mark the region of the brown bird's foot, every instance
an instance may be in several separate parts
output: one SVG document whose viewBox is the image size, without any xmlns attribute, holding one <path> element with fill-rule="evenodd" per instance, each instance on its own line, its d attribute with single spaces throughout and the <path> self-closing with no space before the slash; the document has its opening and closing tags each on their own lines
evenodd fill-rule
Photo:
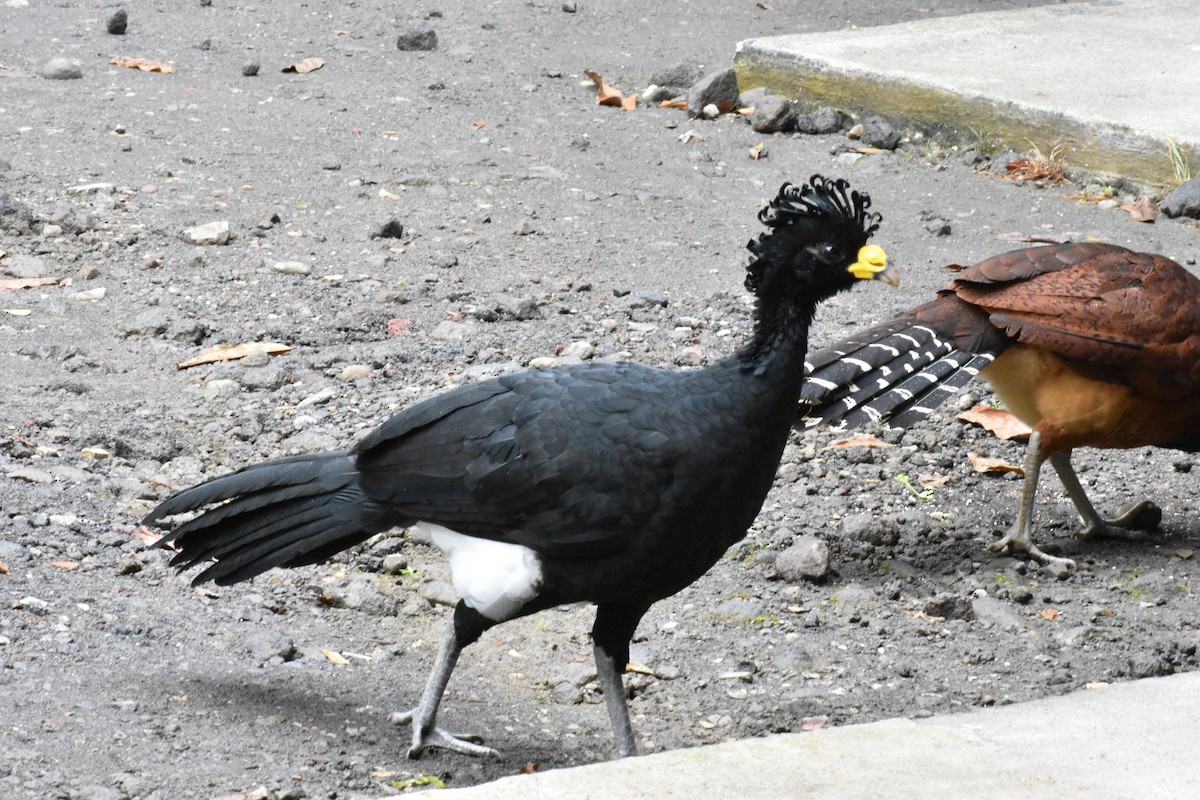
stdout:
<svg viewBox="0 0 1200 800">
<path fill-rule="evenodd" d="M 410 759 L 418 758 L 426 747 L 435 747 L 473 756 L 484 756 L 500 758 L 500 753 L 494 749 L 481 744 L 483 738 L 476 735 L 451 733 L 432 723 L 433 719 L 419 720 L 421 708 L 415 708 L 408 711 L 393 713 L 388 720 L 396 725 L 413 724 L 413 741 L 407 755 Z"/>
<path fill-rule="evenodd" d="M 1037 562 L 1050 567 L 1055 570 L 1074 570 L 1077 564 L 1071 559 L 1051 555 L 1043 551 L 1025 537 L 1009 533 L 1002 538 L 987 545 L 987 550 L 1006 555 L 1018 555 L 1024 553 Z"/>
<path fill-rule="evenodd" d="M 1096 519 L 1087 521 L 1083 529 L 1073 534 L 1073 538 L 1116 538 L 1132 540 L 1146 540 L 1149 536 L 1148 532 L 1157 529 L 1161 521 L 1162 511 L 1152 500 L 1143 500 L 1121 510 L 1118 517 L 1111 519 Z"/>
</svg>

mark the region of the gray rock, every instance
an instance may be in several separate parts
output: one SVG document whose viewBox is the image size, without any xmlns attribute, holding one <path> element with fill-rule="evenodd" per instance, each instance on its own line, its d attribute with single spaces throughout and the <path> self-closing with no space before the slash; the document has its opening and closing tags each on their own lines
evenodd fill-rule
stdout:
<svg viewBox="0 0 1200 800">
<path fill-rule="evenodd" d="M 245 635 L 243 640 L 247 650 L 255 662 L 261 664 L 277 658 L 281 661 L 290 661 L 296 656 L 296 648 L 292 639 L 274 627 L 263 626 L 255 628 Z"/>
<path fill-rule="evenodd" d="M 690 116 L 700 116 L 705 106 L 712 104 L 722 111 L 730 110 L 737 105 L 739 94 L 736 74 L 731 67 L 708 74 L 692 85 L 687 94 L 687 109 Z"/>
<path fill-rule="evenodd" d="M 862 121 L 863 127 L 861 141 L 868 146 L 888 150 L 893 150 L 900 143 L 901 135 L 887 120 L 877 116 L 871 116 Z"/>
<path fill-rule="evenodd" d="M 128 12 L 124 9 L 119 9 L 109 17 L 106 23 L 107 33 L 115 35 L 122 35 L 126 33 L 128 20 Z"/>
<path fill-rule="evenodd" d="M 220 220 L 192 227 L 184 230 L 181 234 L 184 241 L 198 245 L 223 245 L 228 243 L 230 239 L 230 225 L 228 221 Z"/>
<path fill-rule="evenodd" d="M 849 119 L 847 115 L 831 107 L 822 107 L 813 112 L 797 116 L 794 127 L 797 132 L 810 135 L 825 135 L 839 132 L 845 128 Z"/>
<path fill-rule="evenodd" d="M 52 80 L 69 80 L 82 78 L 82 71 L 80 66 L 71 60 L 64 58 L 55 58 L 45 63 L 41 69 L 41 73 L 44 78 Z"/>
<path fill-rule="evenodd" d="M 750 116 L 750 123 L 755 132 L 766 133 L 785 132 L 791 130 L 795 124 L 796 116 L 791 104 L 784 99 L 774 95 L 767 95 L 755 102 L 754 111 Z"/>
<path fill-rule="evenodd" d="M 389 238 L 400 239 L 404 237 L 404 228 L 401 222 L 395 219 L 391 219 L 384 222 L 374 229 L 371 235 L 374 238 Z"/>
<path fill-rule="evenodd" d="M 876 546 L 891 545 L 897 544 L 900 538 L 899 527 L 895 520 L 864 513 L 846 515 L 842 521 L 842 532 L 846 538 L 859 541 L 864 541 Z"/>
<path fill-rule="evenodd" d="M 5 272 L 17 278 L 28 279 L 46 277 L 47 271 L 44 260 L 37 256 L 22 254 L 14 254 L 10 258 Z"/>
<path fill-rule="evenodd" d="M 257 62 L 248 62 L 242 66 L 242 74 L 247 77 L 252 77 L 257 75 L 260 69 L 260 64 Z"/>
<path fill-rule="evenodd" d="M 418 595 L 431 604 L 452 607 L 458 603 L 459 596 L 454 586 L 446 580 L 435 580 L 422 585 L 418 590 Z"/>
<path fill-rule="evenodd" d="M 485 322 L 494 322 L 504 320 L 527 321 L 541 317 L 537 302 L 534 298 L 526 296 L 516 297 L 508 295 L 496 295 L 487 303 L 479 306 L 474 312 L 474 316 L 478 319 Z"/>
<path fill-rule="evenodd" d="M 32 233 L 33 214 L 25 204 L 11 197 L 7 192 L 0 190 L 0 229 L 7 230 L 12 230 L 19 233 Z"/>
<path fill-rule="evenodd" d="M 804 536 L 795 540 L 793 544 L 779 554 L 775 560 L 775 568 L 781 578 L 790 582 L 811 581 L 822 581 L 828 576 L 830 567 L 830 557 L 828 545 L 822 540 L 814 536 Z"/>
<path fill-rule="evenodd" d="M 270 391 L 281 387 L 289 382 L 289 372 L 281 367 L 276 366 L 248 367 L 237 378 L 244 388 L 251 390 L 266 390 Z"/>
<path fill-rule="evenodd" d="M 942 592 L 927 600 L 924 606 L 924 613 L 930 616 L 942 617 L 948 620 L 972 620 L 975 616 L 971 598 L 944 592 Z"/>
<path fill-rule="evenodd" d="M 686 64 L 681 62 L 662 69 L 652 74 L 649 82 L 668 91 L 673 96 L 677 96 L 683 93 L 700 79 L 702 71 L 698 66 Z"/>
<path fill-rule="evenodd" d="M 406 51 L 430 51 L 436 49 L 438 42 L 436 32 L 428 22 L 421 20 L 414 20 L 402 24 L 397 38 L 396 45 L 399 50 Z"/>
<path fill-rule="evenodd" d="M 986 596 L 971 599 L 971 607 L 975 621 L 985 627 L 993 627 L 1003 630 L 1017 630 L 1026 627 L 1025 619 L 1010 606 L 1002 601 L 992 597 Z"/>
<path fill-rule="evenodd" d="M 1183 216 L 1200 219 L 1200 178 L 1193 178 L 1181 184 L 1165 196 L 1161 202 L 1159 207 L 1163 214 L 1169 217 L 1174 218 Z"/>
</svg>

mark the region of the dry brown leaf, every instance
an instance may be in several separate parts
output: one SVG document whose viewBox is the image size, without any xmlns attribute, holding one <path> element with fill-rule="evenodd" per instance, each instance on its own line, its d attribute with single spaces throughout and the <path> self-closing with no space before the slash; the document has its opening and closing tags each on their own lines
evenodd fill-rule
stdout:
<svg viewBox="0 0 1200 800">
<path fill-rule="evenodd" d="M 670 108 L 680 110 L 686 110 L 687 106 L 687 103 L 685 99 L 678 98 L 676 99 L 660 101 L 659 106 L 661 108 Z"/>
<path fill-rule="evenodd" d="M 45 285 L 58 284 L 60 279 L 48 277 L 43 277 L 39 278 L 22 278 L 0 279 L 0 292 L 28 288 L 32 288 Z"/>
<path fill-rule="evenodd" d="M 605 83 L 600 75 L 592 70 L 585 70 L 585 74 L 597 85 L 597 96 L 596 103 L 599 105 L 614 106 L 629 110 L 636 107 L 636 94 L 627 96 L 621 91 Z"/>
<path fill-rule="evenodd" d="M 1191 549 L 1183 548 L 1175 551 L 1175 555 L 1182 560 L 1190 560 L 1194 555 L 1194 551 Z"/>
<path fill-rule="evenodd" d="M 1133 220 L 1140 222 L 1153 223 L 1156 218 L 1157 212 L 1153 204 L 1148 197 L 1143 196 L 1133 203 L 1126 203 L 1121 206 L 1122 210 L 1130 214 Z"/>
<path fill-rule="evenodd" d="M 1001 459 L 980 456 L 973 452 L 968 455 L 973 468 L 977 473 L 984 474 L 999 474 L 1011 472 L 1023 475 L 1025 471 L 1020 467 L 1009 463 Z"/>
<path fill-rule="evenodd" d="M 533 774 L 539 771 L 540 767 L 540 762 L 529 762 L 522 765 L 519 770 L 521 774 Z"/>
<path fill-rule="evenodd" d="M 984 405 L 978 405 L 958 415 L 958 419 L 979 425 L 992 433 L 1000 439 L 1007 440 L 1027 438 L 1033 431 L 1029 426 L 1007 410 Z"/>
<path fill-rule="evenodd" d="M 162 537 L 162 534 L 151 530 L 144 525 L 140 525 L 136 535 L 141 540 L 144 545 L 149 546 L 155 545 Z M 177 550 L 173 543 L 169 543 L 164 546 L 174 550 Z"/>
<path fill-rule="evenodd" d="M 142 58 L 128 57 L 118 57 L 111 59 L 110 64 L 150 72 L 156 72 L 166 74 L 175 74 L 175 67 L 156 61 Z"/>
<path fill-rule="evenodd" d="M 315 57 L 311 57 L 285 66 L 281 71 L 285 73 L 294 73 L 303 74 L 311 72 L 320 68 L 325 64 L 325 60 Z"/>
<path fill-rule="evenodd" d="M 1060 612 L 1056 609 L 1052 608 L 1048 608 L 1039 613 L 1041 616 L 1050 621 L 1052 621 L 1058 617 Z"/>
<path fill-rule="evenodd" d="M 252 342 L 233 345 L 221 344 L 206 348 L 193 358 L 176 365 L 176 369 L 183 369 L 199 365 L 243 358 L 253 353 L 264 352 L 271 354 L 285 353 L 291 350 L 290 346 L 275 342 Z"/>
<path fill-rule="evenodd" d="M 328 661 L 336 665 L 349 665 L 350 661 L 334 650 L 326 649 L 322 649 L 321 651 Z"/>
<path fill-rule="evenodd" d="M 749 155 L 752 160 L 759 160 L 766 157 L 768 153 L 763 142 L 759 142 L 749 149 Z"/>
<path fill-rule="evenodd" d="M 60 561 L 52 561 L 51 564 L 56 568 L 68 570 L 79 568 L 79 562 L 62 560 Z"/>
<path fill-rule="evenodd" d="M 11 571 L 6 562 L 0 561 L 0 574 L 7 575 L 11 576 Z"/>
<path fill-rule="evenodd" d="M 840 440 L 829 445 L 824 449 L 832 449 L 837 448 L 841 449 L 858 447 L 877 448 L 888 448 L 893 446 L 891 444 L 875 437 L 867 436 L 861 436 L 848 439 Z"/>
<path fill-rule="evenodd" d="M 946 484 L 950 480 L 950 476 L 938 473 L 932 475 L 922 474 L 918 474 L 917 483 L 923 488 L 936 488 Z"/>
<path fill-rule="evenodd" d="M 654 676 L 655 674 L 652 669 L 638 662 L 628 662 L 626 666 L 626 672 L 641 674 L 650 676 Z"/>
</svg>

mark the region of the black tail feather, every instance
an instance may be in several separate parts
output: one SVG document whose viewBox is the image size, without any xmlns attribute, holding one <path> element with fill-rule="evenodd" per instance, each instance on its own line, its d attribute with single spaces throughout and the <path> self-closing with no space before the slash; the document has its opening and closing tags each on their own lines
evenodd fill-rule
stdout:
<svg viewBox="0 0 1200 800">
<path fill-rule="evenodd" d="M 164 536 L 160 543 L 174 543 L 179 549 L 171 563 L 183 569 L 216 559 L 192 581 L 196 584 L 209 580 L 225 585 L 245 580 L 274 567 L 315 563 L 378 532 L 406 521 L 392 519 L 385 509 L 368 499 L 360 488 L 354 454 L 345 450 L 289 458 L 258 464 L 209 481 L 176 494 L 151 511 L 144 520 L 148 525 L 178 514 L 194 512 L 215 505 Z"/>
</svg>

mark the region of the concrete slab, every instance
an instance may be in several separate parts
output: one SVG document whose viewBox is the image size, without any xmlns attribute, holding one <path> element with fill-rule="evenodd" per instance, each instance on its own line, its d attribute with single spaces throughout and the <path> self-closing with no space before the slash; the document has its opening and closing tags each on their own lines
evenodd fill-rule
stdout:
<svg viewBox="0 0 1200 800">
<path fill-rule="evenodd" d="M 973 131 L 1020 152 L 1036 146 L 1045 154 L 1062 144 L 1068 164 L 1165 186 L 1176 179 L 1168 153 L 1169 142 L 1191 148 L 1200 143 L 1200 12 L 1194 0 L 1097 0 L 1086 2 L 931 19 L 887 26 L 753 39 L 740 42 L 733 62 L 742 90 L 763 86 L 777 94 L 812 104 L 909 119 L 931 130 L 950 128 L 970 138 Z M 1200 154 L 1192 153 L 1193 173 L 1200 171 Z"/>
<path fill-rule="evenodd" d="M 1134 800 L 1200 797 L 1200 769 L 1195 764 L 1194 745 L 1200 713 L 1200 672 L 1082 690 L 1063 697 L 916 721 L 900 719 L 707 746 L 530 775 L 517 776 L 470 788 L 438 792 L 446 800 L 569 800 L 738 798 L 746 800 L 860 800 L 870 798 L 937 800 Z"/>
</svg>

